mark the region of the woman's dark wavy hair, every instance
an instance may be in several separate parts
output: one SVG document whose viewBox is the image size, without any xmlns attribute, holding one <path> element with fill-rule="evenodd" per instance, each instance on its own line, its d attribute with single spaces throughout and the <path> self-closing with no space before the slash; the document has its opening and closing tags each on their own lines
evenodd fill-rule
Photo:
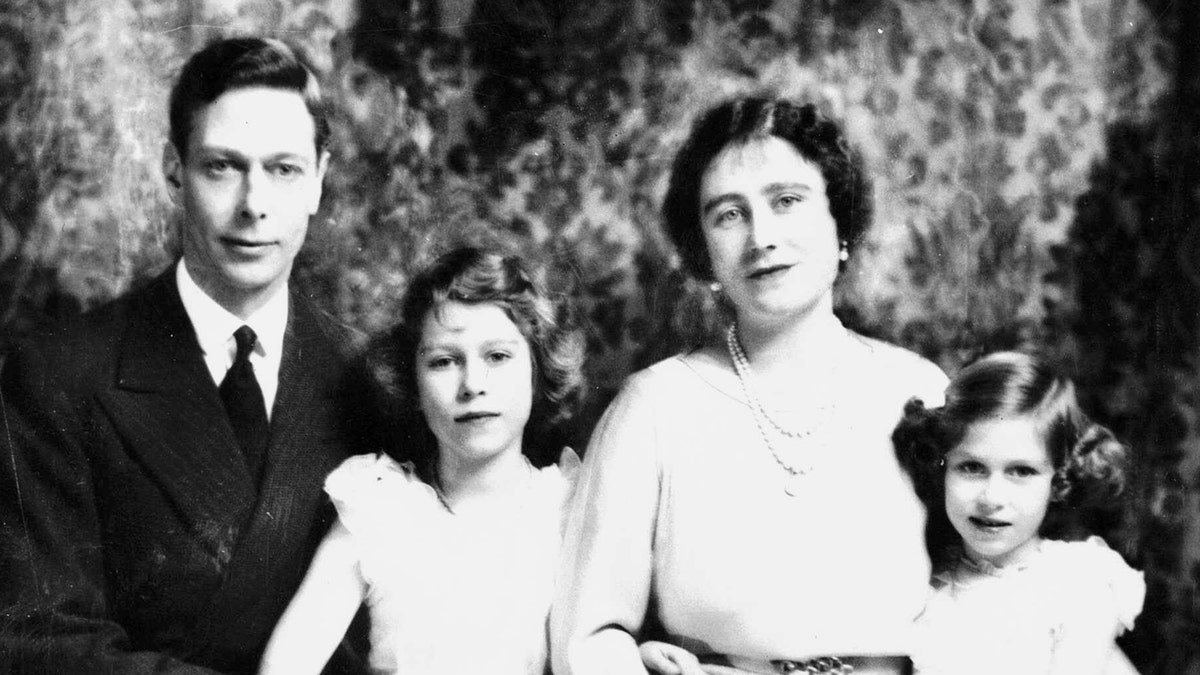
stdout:
<svg viewBox="0 0 1200 675">
<path fill-rule="evenodd" d="M 936 568 L 948 564 L 960 548 L 961 538 L 950 523 L 945 510 L 945 455 L 962 441 L 971 423 L 1019 416 L 1032 418 L 1048 451 L 1054 471 L 1051 501 L 1039 533 L 1050 538 L 1077 538 L 1095 512 L 1117 512 L 1126 484 L 1130 451 L 1106 428 L 1090 420 L 1079 407 L 1073 384 L 1033 357 L 1021 353 L 1003 352 L 985 356 L 962 370 L 948 385 L 944 407 L 928 409 L 919 398 L 910 399 L 892 436 L 897 459 L 913 481 L 915 491 L 928 510 L 927 545 Z"/>
<path fill-rule="evenodd" d="M 327 106 L 323 99 L 317 77 L 304 52 L 297 47 L 275 38 L 240 37 L 217 39 L 192 56 L 184 65 L 170 95 L 169 106 L 169 137 L 181 159 L 186 159 L 190 134 L 195 114 L 230 90 L 254 87 L 264 87 L 293 91 L 301 95 L 314 122 L 314 142 L 318 156 L 328 147 L 330 132 Z"/>
<path fill-rule="evenodd" d="M 713 279 L 711 262 L 701 227 L 700 196 L 702 178 L 716 156 L 727 147 L 774 136 L 789 142 L 803 157 L 818 167 L 826 183 L 826 194 L 839 237 L 852 249 L 860 240 L 870 225 L 872 213 L 872 187 L 863 169 L 861 157 L 850 145 L 837 124 L 825 117 L 812 104 L 800 104 L 786 99 L 753 97 L 729 100 L 709 110 L 694 124 L 687 139 L 675 157 L 663 208 L 667 233 L 681 256 L 686 271 L 697 279 L 708 281 Z"/>
<path fill-rule="evenodd" d="M 382 409 L 391 419 L 387 425 L 400 433 L 390 452 L 399 459 L 413 460 L 422 478 L 436 485 L 437 442 L 419 410 L 415 360 L 425 318 L 443 302 L 452 301 L 474 304 L 495 304 L 503 310 L 530 345 L 534 381 L 531 414 L 524 433 L 522 451 L 536 467 L 554 463 L 567 437 L 564 427 L 578 409 L 583 391 L 584 342 L 567 298 L 551 296 L 523 258 L 465 245 L 445 253 L 411 280 L 403 301 L 400 320 L 373 351 L 368 361 L 383 395 Z"/>
</svg>

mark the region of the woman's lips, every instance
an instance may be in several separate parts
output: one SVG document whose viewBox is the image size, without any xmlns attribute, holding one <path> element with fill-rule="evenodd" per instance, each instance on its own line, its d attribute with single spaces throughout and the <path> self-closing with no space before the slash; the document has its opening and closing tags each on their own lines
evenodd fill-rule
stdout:
<svg viewBox="0 0 1200 675">
<path fill-rule="evenodd" d="M 773 266 L 764 267 L 753 270 L 746 275 L 746 278 L 752 280 L 759 280 L 780 274 L 790 269 L 792 265 L 771 265 Z"/>
</svg>

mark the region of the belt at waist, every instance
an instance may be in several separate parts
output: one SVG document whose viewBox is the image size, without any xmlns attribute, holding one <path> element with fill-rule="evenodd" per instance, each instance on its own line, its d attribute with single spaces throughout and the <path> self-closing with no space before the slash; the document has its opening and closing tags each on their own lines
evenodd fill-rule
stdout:
<svg viewBox="0 0 1200 675">
<path fill-rule="evenodd" d="M 845 675 L 851 673 L 855 675 L 913 675 L 912 663 L 908 656 L 893 655 L 889 656 L 830 656 L 797 661 L 756 659 L 731 656 L 702 659 L 702 669 L 709 675 L 757 675 L 818 674 Z"/>
</svg>

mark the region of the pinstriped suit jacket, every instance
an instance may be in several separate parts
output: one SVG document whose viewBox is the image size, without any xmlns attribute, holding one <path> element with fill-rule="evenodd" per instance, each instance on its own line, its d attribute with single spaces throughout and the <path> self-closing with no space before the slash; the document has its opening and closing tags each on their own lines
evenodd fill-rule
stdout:
<svg viewBox="0 0 1200 675">
<path fill-rule="evenodd" d="M 10 355 L 0 376 L 3 416 L 0 429 L 0 672 L 253 672 L 270 631 L 293 594 L 332 515 L 321 489 L 324 477 L 348 455 L 364 449 L 348 429 L 346 408 L 354 408 L 355 387 L 330 335 L 304 300 L 293 294 L 262 487 L 254 487 L 179 297 L 173 268 L 142 289 L 67 324 L 51 328 Z"/>
</svg>

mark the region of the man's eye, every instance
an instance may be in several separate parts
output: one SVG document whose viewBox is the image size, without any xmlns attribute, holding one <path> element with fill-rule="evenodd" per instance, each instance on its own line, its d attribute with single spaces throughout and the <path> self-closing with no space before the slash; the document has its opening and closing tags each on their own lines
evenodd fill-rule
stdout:
<svg viewBox="0 0 1200 675">
<path fill-rule="evenodd" d="M 233 167 L 232 163 L 227 160 L 218 159 L 216 160 L 210 160 L 204 164 L 204 168 L 207 173 L 215 175 L 229 172 Z"/>
<path fill-rule="evenodd" d="M 286 178 L 295 177 L 300 175 L 303 173 L 303 169 L 297 165 L 287 164 L 279 164 L 272 167 L 272 171 L 278 176 Z"/>
</svg>

